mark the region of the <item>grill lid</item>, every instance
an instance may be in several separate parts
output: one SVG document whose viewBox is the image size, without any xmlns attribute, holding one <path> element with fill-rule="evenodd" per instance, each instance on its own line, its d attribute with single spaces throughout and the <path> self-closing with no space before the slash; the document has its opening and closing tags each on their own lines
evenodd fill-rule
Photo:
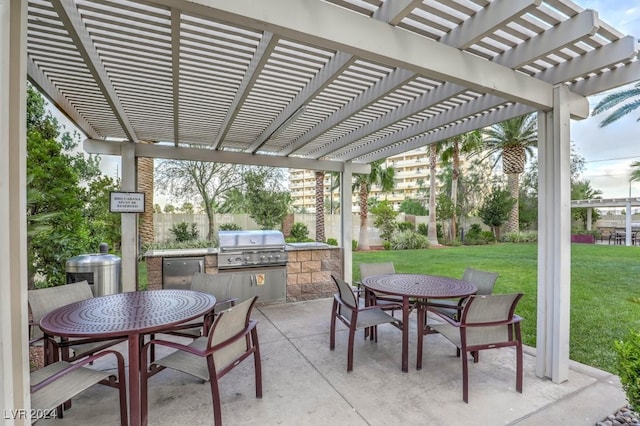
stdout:
<svg viewBox="0 0 640 426">
<path fill-rule="evenodd" d="M 244 231 L 218 231 L 219 250 L 223 251 L 249 249 L 284 249 L 285 245 L 284 235 L 280 231 L 274 230 L 248 230 Z"/>
</svg>

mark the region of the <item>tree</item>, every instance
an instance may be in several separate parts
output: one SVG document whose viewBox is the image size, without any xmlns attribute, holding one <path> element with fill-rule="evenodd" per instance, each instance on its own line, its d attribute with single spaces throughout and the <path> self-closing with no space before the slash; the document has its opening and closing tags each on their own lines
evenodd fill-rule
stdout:
<svg viewBox="0 0 640 426">
<path fill-rule="evenodd" d="M 244 179 L 246 187 L 246 194 L 248 213 L 263 229 L 279 229 L 288 212 L 291 204 L 291 195 L 286 191 L 280 189 L 278 179 L 269 179 L 269 172 L 264 170 L 254 169 L 246 173 Z"/>
<path fill-rule="evenodd" d="M 430 182 L 429 191 L 429 212 L 427 237 L 431 246 L 436 246 L 440 245 L 437 238 L 436 209 L 436 178 L 437 156 L 437 145 L 432 143 L 429 147 Z"/>
<path fill-rule="evenodd" d="M 423 216 L 427 215 L 428 211 L 420 201 L 409 197 L 403 200 L 400 205 L 399 210 L 401 212 L 411 215 Z"/>
<path fill-rule="evenodd" d="M 174 208 L 176 207 L 171 204 L 166 204 L 164 208 L 164 213 L 174 213 L 176 209 Z"/>
<path fill-rule="evenodd" d="M 624 89 L 606 96 L 595 106 L 592 115 L 597 115 L 603 112 L 618 107 L 600 123 L 600 127 L 604 127 L 631 113 L 640 107 L 640 81 L 633 86 L 633 87 Z M 640 116 L 639 118 L 635 121 L 640 121 Z"/>
<path fill-rule="evenodd" d="M 485 153 L 484 159 L 493 155 L 495 159 L 494 166 L 502 159 L 503 172 L 507 177 L 509 191 L 515 202 L 509 215 L 507 226 L 507 232 L 519 232 L 518 202 L 519 190 L 519 177 L 524 171 L 527 159 L 534 154 L 534 149 L 537 145 L 537 119 L 534 114 L 530 114 L 511 119 L 494 125 L 482 132 L 485 136 L 483 149 Z"/>
<path fill-rule="evenodd" d="M 454 240 L 457 234 L 456 224 L 457 220 L 458 192 L 458 182 L 460 175 L 460 154 L 469 154 L 477 152 L 482 143 L 482 137 L 480 131 L 473 131 L 465 134 L 456 136 L 449 138 L 442 142 L 441 147 L 441 157 L 444 164 L 451 163 L 452 167 L 451 199 L 453 204 L 451 223 L 451 235 Z"/>
<path fill-rule="evenodd" d="M 352 189 L 357 190 L 359 194 L 360 216 L 360 230 L 358 244 L 358 250 L 369 250 L 368 233 L 368 198 L 372 185 L 378 185 L 383 193 L 391 191 L 394 186 L 394 178 L 395 170 L 391 167 L 383 168 L 385 160 L 384 159 L 371 162 L 371 171 L 369 175 L 361 174 L 356 174 Z"/>
<path fill-rule="evenodd" d="M 574 182 L 572 182 L 571 189 L 571 200 L 588 200 L 601 198 L 602 192 L 591 187 L 590 181 L 586 180 Z M 583 229 L 587 229 L 587 222 L 588 216 L 587 212 L 588 208 L 584 207 L 579 208 L 572 208 L 571 211 L 573 220 L 581 222 L 583 226 Z M 597 210 L 593 208 L 591 218 L 592 223 L 598 220 L 600 216 Z"/>
<path fill-rule="evenodd" d="M 241 188 L 233 188 L 223 194 L 222 198 L 222 202 L 218 210 L 220 213 L 229 214 L 241 214 L 247 212 L 247 202 L 246 197 Z"/>
<path fill-rule="evenodd" d="M 209 225 L 207 239 L 212 240 L 214 235 L 215 215 L 219 200 L 224 193 L 235 188 L 239 188 L 242 184 L 241 171 L 240 166 L 213 162 L 175 160 L 159 161 L 156 167 L 156 178 L 157 186 L 164 194 L 170 194 L 177 200 L 188 200 L 197 194 L 201 197 Z M 198 148 L 198 144 L 193 147 Z"/>
<path fill-rule="evenodd" d="M 107 176 L 100 176 L 89 183 L 86 191 L 87 195 L 87 199 L 85 207 L 85 215 L 91 225 L 89 229 L 92 239 L 101 242 L 105 242 L 111 247 L 115 249 L 119 248 L 121 240 L 121 214 L 111 213 L 108 208 L 110 201 L 110 192 L 119 190 L 121 186 L 119 181 Z"/>
<path fill-rule="evenodd" d="M 194 212 L 194 207 L 193 203 L 189 202 L 184 202 L 181 207 L 180 210 L 184 213 L 193 214 Z"/>
<path fill-rule="evenodd" d="M 325 175 L 324 171 L 315 171 L 315 187 L 316 203 L 315 207 L 316 231 L 316 241 L 325 242 L 324 198 L 324 179 Z"/>
<path fill-rule="evenodd" d="M 36 274 L 44 277 L 48 286 L 65 284 L 65 264 L 67 259 L 97 247 L 99 236 L 92 235 L 87 218 L 84 213 L 86 194 L 81 185 L 79 174 L 74 167 L 78 165 L 88 172 L 90 163 L 83 163 L 73 155 L 65 151 L 65 147 L 74 148 L 74 139 L 67 133 L 60 135 L 58 122 L 49 114 L 45 114 L 44 99 L 36 90 L 29 86 L 27 96 L 27 175 L 29 179 L 27 191 L 29 198 L 27 208 L 27 220 L 31 225 L 27 243 L 29 263 L 28 268 L 28 282 L 30 288 L 34 288 Z"/>
<path fill-rule="evenodd" d="M 516 199 L 512 197 L 510 191 L 504 189 L 499 187 L 495 186 L 482 205 L 479 210 L 479 216 L 484 224 L 491 227 L 494 233 L 496 240 L 500 241 L 500 228 L 508 219 L 513 208 L 517 201 Z"/>
<path fill-rule="evenodd" d="M 380 238 L 386 241 L 391 241 L 394 232 L 398 227 L 396 220 L 398 213 L 393 208 L 392 204 L 388 200 L 384 200 L 376 204 L 376 206 L 371 208 L 371 212 L 375 215 L 374 226 L 380 230 Z"/>
</svg>

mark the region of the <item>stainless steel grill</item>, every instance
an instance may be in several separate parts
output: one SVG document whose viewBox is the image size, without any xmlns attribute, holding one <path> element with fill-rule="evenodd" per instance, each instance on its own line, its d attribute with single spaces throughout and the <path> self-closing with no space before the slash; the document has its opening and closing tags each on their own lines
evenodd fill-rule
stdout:
<svg viewBox="0 0 640 426">
<path fill-rule="evenodd" d="M 283 266 L 287 264 L 288 256 L 286 250 L 286 244 L 282 232 L 275 230 L 260 231 L 252 230 L 250 231 L 218 231 L 219 248 L 218 259 L 218 269 L 226 269 L 256 267 Z"/>
</svg>

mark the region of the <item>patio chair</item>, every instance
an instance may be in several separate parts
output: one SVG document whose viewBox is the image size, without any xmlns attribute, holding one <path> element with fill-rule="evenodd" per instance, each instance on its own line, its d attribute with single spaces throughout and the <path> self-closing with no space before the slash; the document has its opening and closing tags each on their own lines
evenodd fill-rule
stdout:
<svg viewBox="0 0 640 426">
<path fill-rule="evenodd" d="M 194 339 L 208 334 L 208 329 L 212 323 L 217 312 L 235 306 L 236 298 L 229 297 L 230 289 L 234 275 L 233 273 L 211 274 L 196 272 L 193 277 L 190 289 L 192 290 L 211 294 L 216 297 L 216 304 L 213 311 L 203 317 L 172 328 L 161 333 L 166 334 L 170 334 Z"/>
<path fill-rule="evenodd" d="M 359 266 L 361 280 L 370 276 L 384 274 L 395 274 L 395 268 L 393 262 L 381 262 L 379 263 L 360 263 Z M 398 296 L 390 295 L 378 292 L 368 292 L 371 298 L 368 303 L 377 305 L 384 310 L 391 310 L 392 314 L 398 305 L 402 306 L 402 297 Z M 357 283 L 357 288 L 360 289 L 361 283 Z"/>
<path fill-rule="evenodd" d="M 120 420 L 122 426 L 128 425 L 127 412 L 126 386 L 124 357 L 119 353 L 112 350 L 106 350 L 72 364 L 66 361 L 57 361 L 35 371 L 30 374 L 30 387 L 32 412 L 46 413 L 47 411 L 57 407 L 58 418 L 62 416 L 61 405 L 90 387 L 98 383 L 117 388 L 119 392 Z M 114 355 L 117 360 L 117 376 L 105 371 L 99 371 L 84 366 L 108 355 Z M 55 345 L 55 341 L 50 343 Z"/>
<path fill-rule="evenodd" d="M 29 325 L 30 332 L 29 341 L 30 346 L 42 345 L 44 335 L 38 324 L 42 317 L 49 312 L 71 303 L 93 298 L 93 293 L 87 281 L 85 280 L 80 282 L 28 291 L 28 303 L 32 319 Z M 60 358 L 64 361 L 74 361 L 112 346 L 125 340 L 125 338 L 89 339 L 70 339 L 55 337 L 56 347 L 60 352 Z M 45 362 L 49 362 L 54 356 L 47 351 L 52 345 L 45 345 Z"/>
<path fill-rule="evenodd" d="M 517 294 L 484 295 L 470 296 L 463 308 L 460 321 L 455 321 L 447 315 L 439 316 L 446 322 L 439 324 L 430 324 L 430 327 L 452 342 L 457 348 L 456 355 L 462 357 L 463 391 L 463 401 L 468 404 L 468 351 L 473 355 L 474 363 L 478 362 L 477 352 L 481 350 L 516 346 L 516 391 L 522 394 L 523 376 L 523 366 L 522 343 L 520 324 L 522 318 L 514 314 L 517 304 L 523 295 L 521 292 Z"/>
<path fill-rule="evenodd" d="M 353 356 L 354 338 L 356 330 L 361 329 L 367 329 L 371 340 L 377 341 L 377 326 L 382 324 L 389 323 L 394 325 L 400 329 L 401 320 L 397 319 L 383 311 L 379 305 L 360 306 L 351 286 L 343 280 L 332 275 L 332 278 L 338 289 L 338 293 L 334 294 L 331 318 L 330 345 L 332 351 L 335 347 L 336 319 L 340 319 L 349 329 L 347 371 L 350 372 L 353 368 Z M 395 309 L 402 309 L 402 305 L 397 305 Z"/>
<path fill-rule="evenodd" d="M 463 275 L 462 280 L 476 285 L 478 289 L 476 295 L 491 295 L 496 281 L 499 275 L 498 273 L 484 271 L 472 268 L 466 268 Z M 441 315 L 446 315 L 455 320 L 459 318 L 463 303 L 466 298 L 460 298 L 462 299 L 450 300 L 447 299 L 427 302 L 427 309 Z"/>
<path fill-rule="evenodd" d="M 214 420 L 216 426 L 222 425 L 219 379 L 248 357 L 253 355 L 255 376 L 256 398 L 262 398 L 262 382 L 261 363 L 257 329 L 257 321 L 250 319 L 257 297 L 256 296 L 217 314 L 207 336 L 200 337 L 188 345 L 157 339 L 152 340 L 143 347 L 142 356 L 142 365 L 146 365 L 147 359 L 147 348 L 157 345 L 166 346 L 177 350 L 169 355 L 152 363 L 148 369 L 143 369 L 141 377 L 142 385 L 141 395 L 143 423 L 146 423 L 148 404 L 148 381 L 150 377 L 167 368 L 180 371 L 210 382 Z"/>
</svg>

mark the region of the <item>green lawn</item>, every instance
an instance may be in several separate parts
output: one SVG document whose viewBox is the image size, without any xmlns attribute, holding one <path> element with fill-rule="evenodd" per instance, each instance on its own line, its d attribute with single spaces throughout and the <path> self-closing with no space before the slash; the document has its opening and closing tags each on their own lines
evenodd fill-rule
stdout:
<svg viewBox="0 0 640 426">
<path fill-rule="evenodd" d="M 573 360 L 611 372 L 616 373 L 613 342 L 624 337 L 629 329 L 640 329 L 640 248 L 634 247 L 580 244 L 572 244 L 570 356 Z M 461 277 L 466 266 L 500 273 L 493 293 L 523 292 L 524 296 L 518 307 L 517 313 L 523 317 L 523 337 L 526 345 L 536 346 L 537 244 L 498 244 L 485 246 L 466 246 L 421 250 L 353 252 L 353 283 L 359 280 L 358 262 L 372 262 L 393 261 L 397 272 L 412 273 L 424 273 L 456 277 Z"/>
</svg>

